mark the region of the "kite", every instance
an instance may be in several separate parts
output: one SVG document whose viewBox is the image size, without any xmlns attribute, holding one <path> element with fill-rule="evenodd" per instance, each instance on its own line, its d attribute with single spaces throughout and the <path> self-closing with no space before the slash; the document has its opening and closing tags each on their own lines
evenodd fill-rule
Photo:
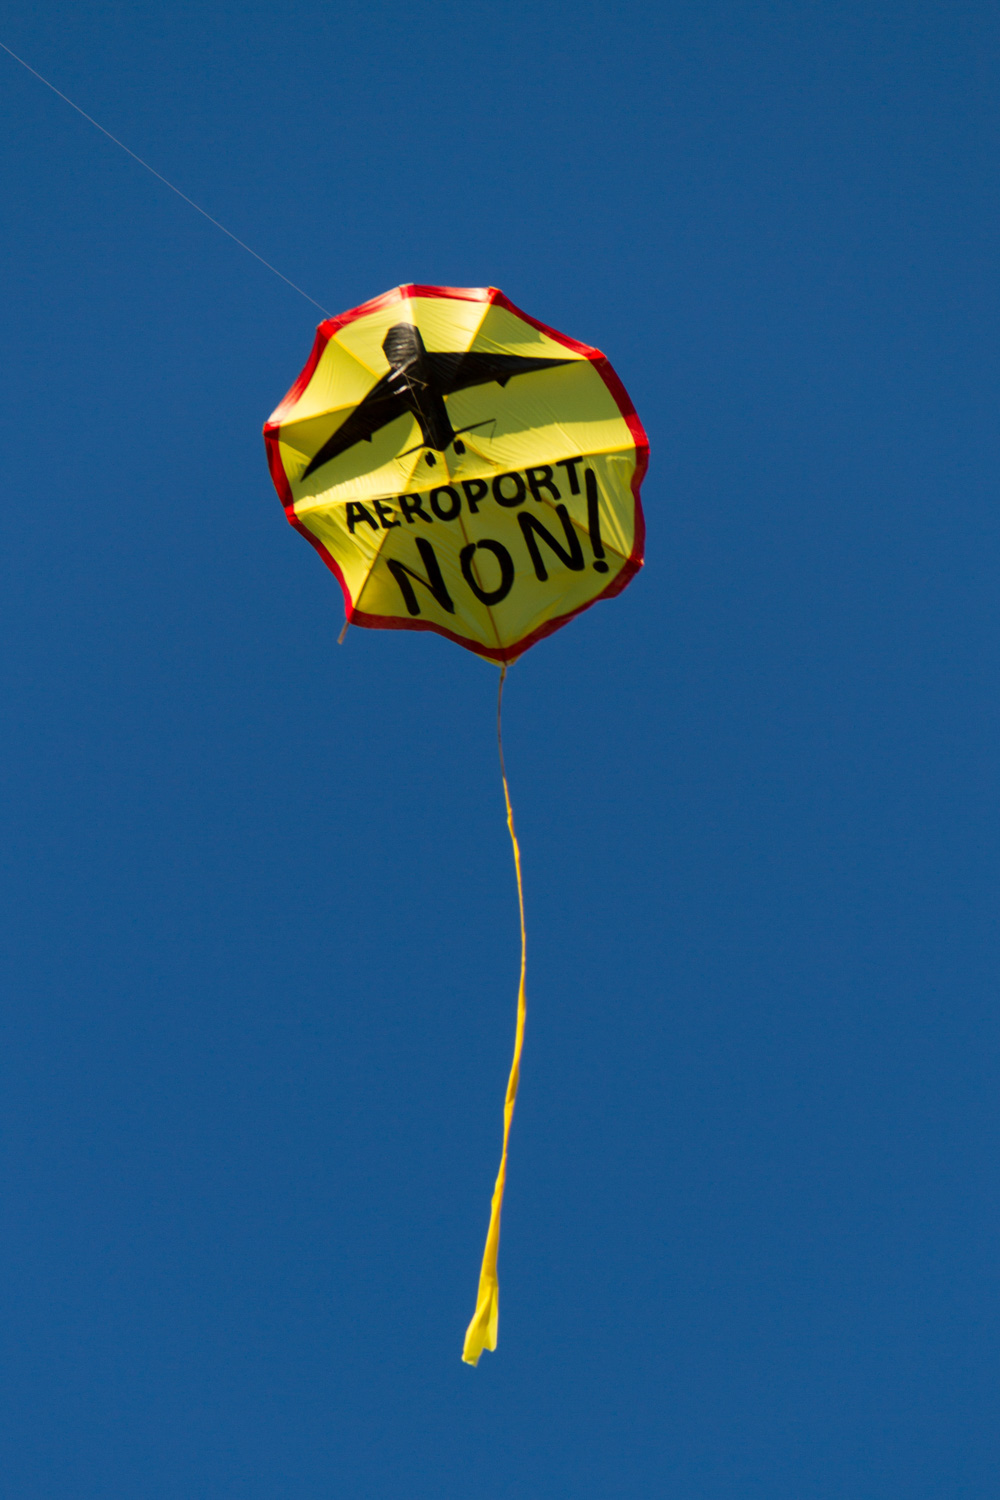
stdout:
<svg viewBox="0 0 1000 1500">
<path fill-rule="evenodd" d="M 484 1348 L 496 1349 L 498 1311 L 497 1257 L 510 1128 L 518 1086 L 525 1017 L 526 938 L 520 853 L 503 759 L 501 708 L 506 667 L 537 642 L 598 601 L 620 594 L 642 566 L 645 531 L 639 493 L 648 460 L 648 441 L 626 391 L 604 355 L 528 316 L 497 290 L 406 285 L 320 324 L 306 367 L 264 427 L 270 472 L 290 523 L 310 542 L 341 584 L 347 626 L 434 631 L 500 666 L 497 719 L 501 773 L 517 880 L 521 933 L 521 962 L 514 1055 L 505 1101 L 503 1143 L 476 1303 L 461 1357 L 474 1366 Z"/>
</svg>

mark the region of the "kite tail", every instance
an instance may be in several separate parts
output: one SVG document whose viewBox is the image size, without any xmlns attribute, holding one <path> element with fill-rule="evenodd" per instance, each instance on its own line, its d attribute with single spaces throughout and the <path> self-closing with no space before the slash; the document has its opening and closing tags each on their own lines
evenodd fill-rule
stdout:
<svg viewBox="0 0 1000 1500">
<path fill-rule="evenodd" d="M 498 1307 L 497 1259 L 498 1255 L 501 1211 L 505 1184 L 509 1134 L 517 1094 L 526 1012 L 525 978 L 526 966 L 526 937 L 520 851 L 515 831 L 512 807 L 505 770 L 501 726 L 502 692 L 507 669 L 505 664 L 501 668 L 497 707 L 497 733 L 500 764 L 507 814 L 507 822 L 513 849 L 519 904 L 521 940 L 521 961 L 514 1051 L 505 1100 L 502 1156 L 491 1203 L 491 1215 L 482 1264 L 475 1312 L 466 1333 L 462 1359 L 475 1367 L 484 1348 L 494 1351 L 497 1341 Z"/>
</svg>

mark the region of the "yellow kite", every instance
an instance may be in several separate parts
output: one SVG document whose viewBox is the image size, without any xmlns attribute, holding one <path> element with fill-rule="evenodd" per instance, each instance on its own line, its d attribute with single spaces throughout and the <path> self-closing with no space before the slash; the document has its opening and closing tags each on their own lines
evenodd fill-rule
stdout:
<svg viewBox="0 0 1000 1500">
<path fill-rule="evenodd" d="M 500 692 L 508 663 L 590 605 L 621 593 L 642 565 L 645 533 L 639 491 L 648 459 L 647 437 L 622 385 L 603 353 L 553 330 L 518 309 L 498 290 L 407 285 L 321 324 L 307 365 L 264 429 L 271 474 L 291 524 L 315 547 L 344 590 L 346 625 L 434 631 L 501 665 Z M 520 857 L 505 774 L 503 780 L 520 902 L 522 951 L 515 1050 L 505 1106 L 502 1159 L 494 1194 L 475 1314 L 466 1335 L 463 1358 L 474 1366 L 483 1348 L 495 1349 L 498 1301 L 496 1263 L 510 1124 L 516 1095 L 525 1015 L 525 942 Z"/>
</svg>

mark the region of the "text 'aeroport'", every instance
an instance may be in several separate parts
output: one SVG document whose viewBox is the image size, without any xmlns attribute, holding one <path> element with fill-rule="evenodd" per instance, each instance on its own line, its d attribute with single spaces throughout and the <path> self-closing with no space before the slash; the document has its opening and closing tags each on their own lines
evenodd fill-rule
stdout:
<svg viewBox="0 0 1000 1500">
<path fill-rule="evenodd" d="M 587 565 L 579 527 L 575 525 L 562 498 L 554 472 L 557 466 L 565 471 L 559 478 L 573 496 L 581 493 L 579 468 L 584 459 L 579 457 L 498 475 L 491 481 L 474 479 L 437 487 L 428 492 L 395 497 L 399 510 L 385 500 L 346 503 L 346 520 L 351 534 L 360 523 L 379 531 L 401 526 L 456 521 L 465 505 L 471 514 L 478 515 L 480 505 L 490 499 L 507 510 L 522 507 L 529 494 L 538 504 L 547 499 L 562 527 L 562 537 L 552 531 L 531 509 L 519 511 L 517 519 L 527 558 L 538 581 L 547 583 L 554 560 L 570 571 L 582 572 Z M 510 549 L 497 539 L 482 537 L 465 545 L 458 554 L 462 577 L 476 598 L 487 606 L 498 604 L 511 592 L 519 572 Z M 408 614 L 421 615 L 420 599 L 413 584 L 420 584 L 447 613 L 455 613 L 455 605 L 445 581 L 435 548 L 426 536 L 413 536 L 425 570 L 424 574 L 395 558 L 384 560 L 399 588 Z M 594 471 L 588 467 L 582 476 L 587 508 L 587 535 L 592 553 L 591 566 L 598 574 L 610 571 L 601 537 L 598 482 Z M 483 563 L 496 582 L 489 588 L 483 572 Z M 489 564 L 483 554 L 492 555 Z"/>
</svg>

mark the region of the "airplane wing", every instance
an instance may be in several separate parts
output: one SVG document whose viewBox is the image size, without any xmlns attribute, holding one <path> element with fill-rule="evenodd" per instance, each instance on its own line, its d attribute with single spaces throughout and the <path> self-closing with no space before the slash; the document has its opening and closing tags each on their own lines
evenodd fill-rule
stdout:
<svg viewBox="0 0 1000 1500">
<path fill-rule="evenodd" d="M 481 384 L 495 382 L 502 386 L 515 376 L 571 363 L 570 360 L 475 352 L 447 353 L 434 352 L 425 355 L 443 394 L 451 394 L 459 390 Z"/>
<path fill-rule="evenodd" d="M 475 385 L 494 382 L 502 386 L 515 376 L 562 365 L 573 361 L 568 360 L 473 352 L 437 353 L 424 352 L 421 363 L 431 379 L 427 382 L 441 397 Z M 316 453 L 301 476 L 302 480 L 361 440 L 371 441 L 374 433 L 398 417 L 417 410 L 416 402 L 408 390 L 400 393 L 401 372 L 393 369 L 379 381 L 351 414 Z"/>
<path fill-rule="evenodd" d="M 301 476 L 303 480 L 319 468 L 345 451 L 356 443 L 363 440 L 371 441 L 374 433 L 394 420 L 413 409 L 390 385 L 396 372 L 392 371 L 381 379 L 314 456 Z"/>
</svg>

